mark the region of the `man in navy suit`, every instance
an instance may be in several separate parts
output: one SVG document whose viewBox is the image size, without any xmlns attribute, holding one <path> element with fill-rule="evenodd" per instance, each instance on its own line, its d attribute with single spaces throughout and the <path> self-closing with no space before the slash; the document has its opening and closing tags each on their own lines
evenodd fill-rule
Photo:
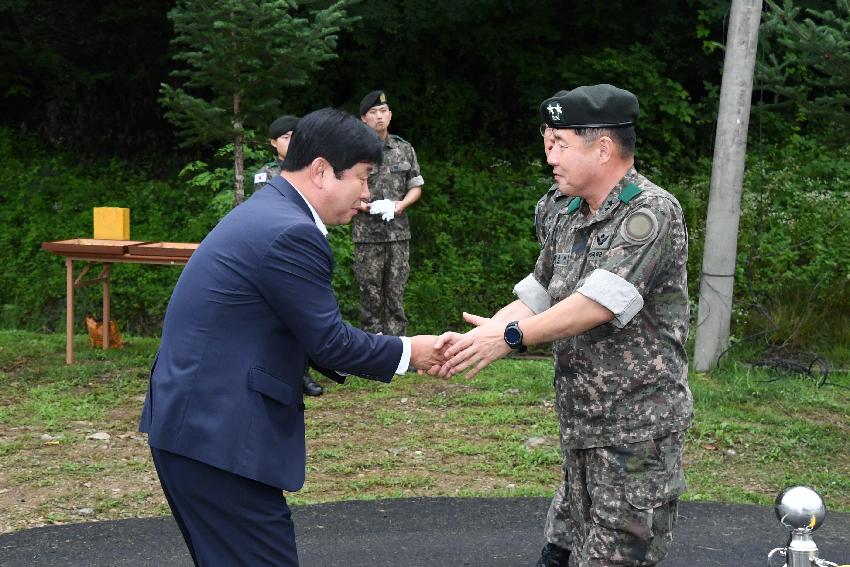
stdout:
<svg viewBox="0 0 850 567">
<path fill-rule="evenodd" d="M 230 213 L 206 236 L 180 275 L 166 312 L 161 345 L 151 371 L 150 385 L 141 418 L 140 430 L 148 433 L 153 459 L 165 494 L 196 565 L 297 566 L 298 561 L 291 513 L 282 492 L 300 490 L 305 476 L 304 409 L 301 378 L 309 363 L 342 381 L 348 373 L 386 382 L 412 365 L 421 370 L 443 362 L 434 336 L 400 337 L 369 334 L 343 322 L 331 283 L 333 261 L 325 226 L 349 223 L 369 194 L 367 178 L 382 156 L 382 145 L 376 134 L 354 116 L 328 107 L 303 117 L 294 132 L 281 174 Z"/>
</svg>

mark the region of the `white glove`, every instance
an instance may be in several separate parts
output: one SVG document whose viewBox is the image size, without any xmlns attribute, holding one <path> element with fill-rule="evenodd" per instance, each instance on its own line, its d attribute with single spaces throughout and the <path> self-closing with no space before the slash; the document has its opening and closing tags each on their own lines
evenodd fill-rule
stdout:
<svg viewBox="0 0 850 567">
<path fill-rule="evenodd" d="M 377 214 L 381 214 L 384 221 L 389 221 L 394 219 L 395 213 L 395 202 L 388 199 L 382 199 L 370 203 L 370 214 L 374 215 Z"/>
</svg>

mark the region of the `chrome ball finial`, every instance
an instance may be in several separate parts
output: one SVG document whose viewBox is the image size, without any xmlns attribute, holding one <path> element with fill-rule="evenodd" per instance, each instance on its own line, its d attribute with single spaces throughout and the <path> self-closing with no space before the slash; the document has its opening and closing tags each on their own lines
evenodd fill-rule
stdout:
<svg viewBox="0 0 850 567">
<path fill-rule="evenodd" d="M 775 502 L 775 513 L 781 524 L 790 530 L 797 530 L 816 531 L 822 524 L 826 514 L 826 509 L 822 498 L 817 492 L 810 488 L 803 486 L 794 486 L 783 489 L 777 496 Z"/>
</svg>

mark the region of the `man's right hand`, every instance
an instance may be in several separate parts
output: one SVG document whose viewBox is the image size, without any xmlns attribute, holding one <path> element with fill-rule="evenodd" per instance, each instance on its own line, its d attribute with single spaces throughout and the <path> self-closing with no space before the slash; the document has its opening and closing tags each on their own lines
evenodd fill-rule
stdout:
<svg viewBox="0 0 850 567">
<path fill-rule="evenodd" d="M 410 337 L 411 347 L 411 360 L 410 364 L 422 373 L 436 368 L 440 368 L 445 362 L 444 351 L 454 342 L 444 341 L 439 341 L 437 335 L 419 335 Z"/>
</svg>

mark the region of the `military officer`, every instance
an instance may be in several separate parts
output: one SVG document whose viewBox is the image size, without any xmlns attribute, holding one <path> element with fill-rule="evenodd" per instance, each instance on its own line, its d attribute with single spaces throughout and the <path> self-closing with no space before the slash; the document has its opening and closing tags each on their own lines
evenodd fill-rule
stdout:
<svg viewBox="0 0 850 567">
<path fill-rule="evenodd" d="M 254 174 L 254 191 L 260 189 L 275 177 L 280 175 L 282 164 L 287 154 L 292 133 L 300 118 L 292 115 L 285 115 L 277 118 L 270 124 L 268 133 L 269 137 L 269 143 L 274 150 L 275 158 L 266 164 Z M 306 371 L 302 378 L 304 394 L 310 396 L 321 396 L 324 391 L 323 387 L 313 380 Z"/>
<path fill-rule="evenodd" d="M 397 335 L 405 335 L 408 321 L 403 308 L 404 289 L 410 272 L 409 261 L 409 243 L 411 234 L 406 210 L 420 198 L 424 182 L 414 149 L 410 143 L 388 131 L 392 115 L 386 94 L 376 89 L 362 98 L 359 109 L 362 121 L 374 130 L 384 143 L 382 164 L 369 177 L 370 202 L 364 205 L 352 223 L 352 236 L 355 247 L 354 271 L 360 288 L 362 327 L 369 332 Z"/>
<path fill-rule="evenodd" d="M 530 345 L 555 341 L 555 382 L 567 494 L 564 501 L 569 548 L 552 555 L 548 544 L 538 565 L 566 565 L 577 567 L 657 565 L 668 553 L 677 514 L 678 497 L 686 490 L 683 467 L 684 435 L 692 420 L 692 397 L 688 386 L 686 344 L 689 329 L 687 281 L 687 232 L 680 204 L 675 198 L 634 169 L 635 123 L 639 113 L 638 99 L 628 91 L 606 84 L 579 87 L 541 103 L 540 111 L 545 128 L 551 128 L 554 144 L 547 157 L 560 191 L 572 199 L 558 214 L 532 273 L 513 288 L 518 298 L 489 319 L 465 313 L 464 318 L 477 327 L 465 335 L 446 333 L 435 344 L 453 343 L 446 353 L 450 360 L 438 370 L 442 376 L 467 371 L 470 377 L 494 360 Z"/>
</svg>

